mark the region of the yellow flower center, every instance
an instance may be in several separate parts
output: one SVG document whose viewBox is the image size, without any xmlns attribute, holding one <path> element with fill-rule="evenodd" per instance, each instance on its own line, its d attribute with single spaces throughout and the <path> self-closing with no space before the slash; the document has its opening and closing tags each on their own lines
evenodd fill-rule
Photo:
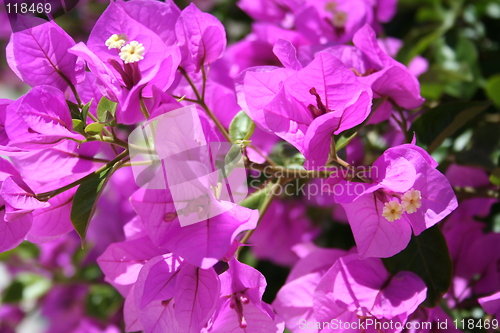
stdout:
<svg viewBox="0 0 500 333">
<path fill-rule="evenodd" d="M 401 218 L 403 212 L 403 208 L 401 204 L 396 200 L 392 200 L 392 201 L 387 202 L 384 204 L 383 213 L 382 215 L 390 222 L 392 222 Z"/>
<path fill-rule="evenodd" d="M 140 43 L 136 41 L 131 41 L 130 43 L 122 47 L 119 54 L 120 58 L 127 64 L 128 63 L 132 63 L 137 62 L 143 59 L 144 59 L 145 48 L 144 48 L 143 44 Z"/>
<path fill-rule="evenodd" d="M 337 2 L 333 1 L 330 1 L 325 4 L 325 11 L 329 12 L 333 12 L 332 13 L 336 11 L 338 5 Z"/>
<path fill-rule="evenodd" d="M 127 36 L 124 34 L 114 34 L 110 37 L 109 37 L 105 44 L 108 48 L 109 49 L 121 49 L 125 44 L 128 40 Z"/>
<path fill-rule="evenodd" d="M 412 189 L 405 193 L 401 199 L 402 200 L 401 204 L 405 212 L 409 214 L 416 213 L 417 209 L 421 207 L 421 195 L 420 191 Z"/>
<path fill-rule="evenodd" d="M 347 23 L 348 15 L 346 12 L 342 11 L 339 10 L 339 11 L 334 12 L 332 19 L 333 26 L 337 28 L 341 28 L 345 27 L 346 23 Z"/>
</svg>

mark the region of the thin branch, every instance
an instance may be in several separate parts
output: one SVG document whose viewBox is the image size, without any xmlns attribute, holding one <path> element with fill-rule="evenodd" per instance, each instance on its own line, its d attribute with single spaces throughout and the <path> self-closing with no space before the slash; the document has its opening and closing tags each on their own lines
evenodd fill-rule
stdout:
<svg viewBox="0 0 500 333">
<path fill-rule="evenodd" d="M 172 97 L 176 99 L 176 100 L 180 102 L 181 101 L 185 101 L 193 103 L 199 104 L 199 101 L 194 99 L 187 98 L 183 96 L 179 96 L 171 94 Z"/>
<path fill-rule="evenodd" d="M 146 120 L 149 120 L 150 116 L 150 114 L 147 108 L 141 94 L 140 101 L 140 109 L 144 116 L 145 116 Z"/>
<path fill-rule="evenodd" d="M 126 150 L 120 154 L 115 158 L 93 172 L 71 183 L 56 190 L 51 191 L 42 193 L 36 194 L 36 198 L 41 201 L 47 201 L 51 198 L 72 188 L 81 184 L 91 178 L 95 175 L 100 173 L 113 166 L 124 158 L 128 156 L 129 152 L 130 151 Z"/>
<path fill-rule="evenodd" d="M 278 178 L 277 182 L 271 185 L 270 191 L 268 195 L 262 205 L 259 209 L 259 217 L 256 228 L 251 230 L 247 231 L 243 237 L 240 242 L 243 245 L 247 244 L 250 238 L 254 232 L 258 227 L 267 211 L 274 200 L 276 196 L 276 192 L 282 185 L 285 180 L 284 178 Z M 241 250 L 243 246 L 240 246 L 237 250 L 235 256 L 238 257 Z"/>
<path fill-rule="evenodd" d="M 266 162 L 273 166 L 278 166 L 274 161 L 267 156 L 257 147 L 251 143 L 250 144 L 249 142 L 248 147 L 254 150 L 260 155 L 264 158 L 265 158 Z"/>
<path fill-rule="evenodd" d="M 232 142 L 231 138 L 228 133 L 227 131 L 215 115 L 206 104 L 202 96 L 192 80 L 191 79 L 185 70 L 181 67 L 179 67 L 179 69 L 181 73 L 185 78 L 191 87 L 196 96 L 198 100 L 198 104 L 202 107 L 215 124 L 219 130 L 220 130 L 224 137 L 228 142 Z"/>
<path fill-rule="evenodd" d="M 203 65 L 201 66 L 202 78 L 202 85 L 201 100 L 204 101 L 205 99 L 206 86 L 207 78 L 207 74 L 205 70 L 205 66 Z"/>
</svg>

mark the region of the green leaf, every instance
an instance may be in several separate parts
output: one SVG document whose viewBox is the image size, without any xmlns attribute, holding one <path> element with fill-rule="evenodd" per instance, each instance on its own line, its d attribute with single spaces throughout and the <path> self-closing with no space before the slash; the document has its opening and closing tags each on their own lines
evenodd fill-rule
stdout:
<svg viewBox="0 0 500 333">
<path fill-rule="evenodd" d="M 18 280 L 22 283 L 24 287 L 22 296 L 24 301 L 29 301 L 38 299 L 49 291 L 52 285 L 52 281 L 48 278 L 41 275 L 27 272 L 23 272 L 17 276 L 17 280 Z"/>
<path fill-rule="evenodd" d="M 88 294 L 86 300 L 86 309 L 88 314 L 92 316 L 100 319 L 105 320 L 111 317 L 117 313 L 120 309 L 123 301 L 123 297 L 112 287 L 108 285 L 104 284 L 94 284 L 90 286 Z M 100 274 L 100 269 L 96 267 Z"/>
<path fill-rule="evenodd" d="M 85 128 L 86 125 L 86 120 L 89 110 L 90 107 L 92 102 L 93 102 L 93 99 L 91 99 L 88 103 L 83 106 L 81 115 L 81 119 Z"/>
<path fill-rule="evenodd" d="M 357 131 L 350 136 L 346 138 L 347 137 L 341 136 L 336 142 L 336 146 L 335 148 L 337 152 L 339 151 L 348 145 L 351 140 L 357 135 Z"/>
<path fill-rule="evenodd" d="M 51 287 L 51 280 L 41 275 L 29 272 L 19 272 L 10 285 L 3 291 L 3 295 L 1 297 L 1 303 L 17 303 L 21 301 L 35 301 L 45 294 Z"/>
<path fill-rule="evenodd" d="M 24 284 L 18 280 L 14 280 L 3 292 L 2 299 L 2 303 L 16 303 L 22 300 L 23 296 Z"/>
<path fill-rule="evenodd" d="M 488 98 L 492 100 L 497 108 L 500 108 L 500 73 L 489 78 L 486 84 L 486 91 Z"/>
<path fill-rule="evenodd" d="M 81 119 L 81 113 L 79 108 L 78 105 L 70 101 L 67 101 L 68 107 L 69 107 L 72 119 Z"/>
<path fill-rule="evenodd" d="M 435 307 L 439 302 L 444 294 L 447 292 L 451 285 L 453 271 L 452 264 L 445 239 L 437 225 L 424 231 L 418 236 L 413 236 L 409 244 L 404 250 L 392 257 L 382 259 L 389 272 L 394 275 L 398 272 L 403 271 L 410 271 L 418 275 L 425 283 L 427 287 L 427 296 L 422 305 L 428 307 Z"/>
<path fill-rule="evenodd" d="M 72 119 L 72 126 L 74 131 L 81 133 L 83 133 L 85 129 L 82 120 L 78 119 Z"/>
<path fill-rule="evenodd" d="M 105 113 L 109 112 L 112 117 L 114 117 L 116 112 L 117 104 L 116 102 L 111 101 L 105 97 L 102 97 L 99 102 L 98 104 L 97 111 L 97 116 L 99 121 L 105 123 L 106 123 L 109 116 Z"/>
<path fill-rule="evenodd" d="M 239 164 L 244 168 L 244 164 L 242 163 L 241 154 L 241 148 L 239 145 L 233 144 L 229 151 L 226 155 L 222 165 L 218 165 L 219 163 L 216 164 L 219 169 L 220 175 L 223 177 L 218 179 L 227 178 L 231 174 L 235 167 Z"/>
<path fill-rule="evenodd" d="M 27 241 L 24 241 L 17 247 L 11 250 L 0 253 L 0 261 L 6 261 L 14 256 L 18 259 L 29 261 L 38 258 L 40 250 L 36 245 Z"/>
<path fill-rule="evenodd" d="M 250 209 L 259 209 L 262 205 L 265 200 L 270 193 L 271 188 L 273 183 L 269 183 L 266 187 L 263 188 L 258 190 L 250 195 L 245 199 L 241 202 L 240 201 L 239 205 Z"/>
<path fill-rule="evenodd" d="M 117 124 L 116 119 L 109 111 L 105 111 L 105 112 L 102 118 L 104 119 L 101 121 L 99 121 L 100 124 L 107 125 L 114 127 Z"/>
<path fill-rule="evenodd" d="M 500 167 L 496 167 L 498 168 L 495 168 L 489 178 L 491 183 L 495 185 L 500 186 Z"/>
<path fill-rule="evenodd" d="M 244 111 L 240 111 L 233 119 L 229 127 L 229 132 L 230 136 L 233 141 L 240 140 L 248 140 L 254 132 L 255 126 L 252 120 L 248 117 Z"/>
<path fill-rule="evenodd" d="M 100 134 L 102 131 L 105 125 L 100 123 L 91 123 L 85 127 L 85 133 L 92 135 Z"/>
<path fill-rule="evenodd" d="M 111 167 L 95 175 L 80 185 L 77 190 L 74 198 L 70 217 L 73 225 L 82 240 L 82 247 L 85 239 L 89 223 L 95 211 L 100 195 L 101 195 L 107 181 L 111 175 Z"/>
<path fill-rule="evenodd" d="M 486 102 L 457 102 L 442 104 L 426 112 L 415 121 L 410 128 L 410 132 L 416 132 L 419 142 L 428 145 L 428 152 L 431 153 L 440 146 L 445 139 L 451 136 L 459 129 L 476 116 L 488 108 L 492 104 L 488 101 Z"/>
</svg>

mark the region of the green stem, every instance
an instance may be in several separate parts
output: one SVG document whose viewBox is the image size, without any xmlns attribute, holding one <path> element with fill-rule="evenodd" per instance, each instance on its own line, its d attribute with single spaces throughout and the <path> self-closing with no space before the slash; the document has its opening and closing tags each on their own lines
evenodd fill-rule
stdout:
<svg viewBox="0 0 500 333">
<path fill-rule="evenodd" d="M 128 156 L 129 152 L 130 151 L 126 150 L 120 154 L 114 159 L 110 161 L 98 169 L 82 178 L 79 179 L 71 183 L 56 190 L 51 191 L 37 194 L 36 198 L 41 201 L 47 201 L 51 198 L 72 188 L 81 184 L 89 179 L 91 179 L 94 175 L 99 174 L 109 168 L 114 166 L 115 164 L 119 162 L 124 158 Z"/>
<path fill-rule="evenodd" d="M 263 153 L 259 148 L 255 146 L 251 143 L 247 146 L 253 149 L 266 160 L 266 162 L 270 164 L 272 166 L 278 166 L 275 162 Z"/>
<path fill-rule="evenodd" d="M 247 231 L 239 243 L 243 244 L 237 250 L 235 255 L 237 259 L 244 245 L 248 243 L 249 239 L 260 224 L 263 218 L 273 201 L 276 196 L 276 191 L 282 185 L 286 178 L 278 178 L 277 182 L 271 185 L 270 191 L 268 195 L 264 201 L 259 209 L 259 217 L 256 228 L 251 230 Z"/>
<path fill-rule="evenodd" d="M 148 111 L 143 99 L 141 95 L 140 100 L 140 109 L 144 116 L 145 116 L 146 120 L 149 120 L 150 116 L 150 115 L 149 111 Z"/>
<path fill-rule="evenodd" d="M 88 112 L 88 117 L 89 117 L 95 122 L 99 122 L 99 121 L 92 113 Z M 105 127 L 104 126 L 103 131 L 104 131 L 106 135 L 111 137 L 112 135 L 112 133 Z"/>
<path fill-rule="evenodd" d="M 401 120 L 397 119 L 398 118 L 393 115 L 393 119 L 397 122 L 403 133 L 405 138 L 405 142 L 411 142 L 411 138 L 408 131 L 407 125 L 408 125 L 402 109 L 396 102 L 391 99 L 390 100 L 390 101 L 393 106 L 397 111 L 401 118 Z"/>
<path fill-rule="evenodd" d="M 203 66 L 202 64 L 201 68 L 202 76 L 202 87 L 201 100 L 203 101 L 205 100 L 205 96 L 206 88 L 207 77 L 204 64 Z"/>
<path fill-rule="evenodd" d="M 187 98 L 183 96 L 179 96 L 171 94 L 172 97 L 179 101 L 185 101 L 198 104 L 198 100 Z"/>
<path fill-rule="evenodd" d="M 178 67 L 181 73 L 185 78 L 191 87 L 198 101 L 197 100 L 198 103 L 204 110 L 212 120 L 228 142 L 232 142 L 231 138 L 228 133 L 227 131 L 210 109 L 206 104 L 204 100 L 204 96 L 200 95 L 200 93 L 196 86 L 187 73 L 182 67 Z"/>
<path fill-rule="evenodd" d="M 63 80 L 67 83 L 71 90 L 77 102 L 79 108 L 83 108 L 83 104 L 78 92 L 77 92 L 76 88 L 70 80 L 61 72 L 54 66 L 54 67 L 56 71 Z"/>
<path fill-rule="evenodd" d="M 88 142 L 99 141 L 107 143 L 109 143 L 122 147 L 126 149 L 130 146 L 125 142 L 115 137 L 115 138 L 107 136 L 103 136 L 95 135 L 94 136 L 90 136 L 86 138 L 87 139 L 82 141 L 80 140 L 72 140 L 79 143 L 81 143 L 80 144 Z"/>
</svg>

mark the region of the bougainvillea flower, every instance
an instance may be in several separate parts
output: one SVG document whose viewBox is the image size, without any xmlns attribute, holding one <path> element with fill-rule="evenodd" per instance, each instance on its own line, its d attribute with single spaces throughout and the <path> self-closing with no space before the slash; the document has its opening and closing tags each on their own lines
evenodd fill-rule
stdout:
<svg viewBox="0 0 500 333">
<path fill-rule="evenodd" d="M 180 61 L 179 48 L 174 45 L 168 45 L 154 32 L 128 15 L 126 11 L 117 4 L 112 2 L 97 22 L 92 31 L 87 44 L 80 43 L 71 48 L 70 52 L 82 58 L 86 61 L 89 68 L 96 76 L 104 87 L 105 96 L 111 100 L 118 102 L 117 118 L 120 122 L 129 124 L 144 120 L 139 108 L 139 98 L 152 96 L 152 87 L 156 86 L 161 89 L 166 89 L 171 85 L 174 79 L 174 74 Z"/>
<path fill-rule="evenodd" d="M 146 230 L 153 243 L 178 255 L 194 265 L 204 268 L 211 267 L 216 263 L 226 254 L 237 235 L 243 231 L 255 228 L 258 220 L 258 212 L 229 202 L 220 202 L 228 210 L 219 215 L 200 222 L 182 227 L 176 215 L 173 200 L 168 190 L 153 190 L 139 189 L 131 198 L 132 205 L 143 222 Z"/>
<path fill-rule="evenodd" d="M 449 305 L 453 307 L 458 303 L 463 301 L 474 294 L 490 294 L 496 291 L 500 286 L 498 282 L 500 278 L 496 262 L 500 259 L 498 246 L 500 239 L 498 234 L 494 233 L 485 234 L 483 230 L 485 226 L 482 222 L 476 220 L 474 216 L 469 214 L 462 204 L 458 209 L 451 214 L 444 224 L 442 230 L 447 243 L 452 261 L 454 266 L 453 283 L 448 293 L 447 300 Z M 471 200 L 476 202 L 479 198 L 464 200 L 466 201 Z"/>
<path fill-rule="evenodd" d="M 477 295 L 487 295 L 496 292 L 500 287 L 500 273 L 497 264 L 500 259 L 500 234 L 496 233 L 483 234 L 472 241 L 467 240 L 468 250 L 465 255 L 456 265 L 457 276 L 465 277 L 468 282 L 474 281 L 471 291 Z"/>
<path fill-rule="evenodd" d="M 294 71 L 290 69 L 278 69 L 270 67 L 259 67 L 243 72 L 237 81 L 243 86 L 237 87 L 239 104 L 257 124 L 281 137 L 296 147 L 306 157 L 309 169 L 315 166 L 323 166 L 327 160 L 331 141 L 332 134 L 338 134 L 359 124 L 367 117 L 371 109 L 372 91 L 359 81 L 354 73 L 335 57 L 326 53 L 319 53 L 311 63 L 299 71 Z"/>
<path fill-rule="evenodd" d="M 278 24 L 283 22 L 286 18 L 289 15 L 300 7 L 304 2 L 304 0 L 239 0 L 238 5 L 242 10 L 255 20 Z"/>
<path fill-rule="evenodd" d="M 192 2 L 182 12 L 176 24 L 175 30 L 182 56 L 182 60 L 180 64 L 186 71 L 191 71 L 198 72 L 202 66 L 210 64 L 221 57 L 226 47 L 226 37 L 224 27 L 220 21 L 211 14 L 201 12 Z"/>
<path fill-rule="evenodd" d="M 9 217 L 10 222 L 7 222 L 6 211 L 6 206 L 7 204 L 4 199 L 0 195 L 0 202 L 1 206 L 0 213 L 0 252 L 2 252 L 13 249 L 22 242 L 32 225 L 32 218 L 31 214 L 26 214 L 22 215 L 17 219 L 10 219 L 14 216 Z M 19 173 L 10 162 L 0 157 L 0 183 L 13 176 L 19 179 Z M 9 195 L 9 199 L 16 205 L 15 197 Z M 8 210 L 12 211 L 12 207 Z"/>
<path fill-rule="evenodd" d="M 313 306 L 313 292 L 323 276 L 340 257 L 346 255 L 345 251 L 337 249 L 329 249 L 315 248 L 311 252 L 304 254 L 291 271 L 284 286 L 279 291 L 273 304 L 273 306 L 277 313 L 285 319 L 286 326 L 291 332 L 296 333 L 303 331 L 299 326 L 302 319 L 311 322 L 315 322 Z"/>
<path fill-rule="evenodd" d="M 132 286 L 137 280 L 140 271 L 145 264 L 152 258 L 162 255 L 162 251 L 152 243 L 148 236 L 111 244 L 97 260 L 98 263 L 105 276 L 106 281 L 114 286 L 123 296 L 127 296 Z"/>
<path fill-rule="evenodd" d="M 0 330 L 4 333 L 16 333 L 16 326 L 23 320 L 25 313 L 16 305 L 4 304 L 0 306 Z"/>
<path fill-rule="evenodd" d="M 266 282 L 264 277 L 260 272 L 253 268 L 237 261 L 236 259 L 232 259 L 229 263 L 229 269 L 220 275 L 220 280 L 221 286 L 220 293 L 221 295 L 218 304 L 217 314 L 210 331 L 224 333 L 275 333 L 282 332 L 284 327 L 281 319 L 272 310 L 270 306 L 262 301 L 262 296 L 266 286 Z"/>
<path fill-rule="evenodd" d="M 404 109 L 413 109 L 421 106 L 424 100 L 420 95 L 420 85 L 415 75 L 406 67 L 389 56 L 380 46 L 373 29 L 369 26 L 365 25 L 355 33 L 353 40 L 355 46 L 343 45 L 338 45 L 327 48 L 324 51 L 337 57 L 358 76 L 360 81 L 368 85 L 372 88 L 375 98 L 383 97 L 391 99 L 379 106 L 376 112 L 370 116 L 369 123 L 377 123 L 389 119 L 393 108 L 392 102 Z"/>
<path fill-rule="evenodd" d="M 181 11 L 172 0 L 166 0 L 165 2 L 142 0 L 134 0 L 132 1 L 119 1 L 119 6 L 124 9 L 127 14 L 132 18 L 148 28 L 158 35 L 166 45 L 174 45 L 177 41 L 176 36 L 173 32 L 175 31 L 175 25 L 180 15 Z"/>
<path fill-rule="evenodd" d="M 48 321 L 47 329 L 51 332 L 61 333 L 68 332 L 73 332 L 74 328 L 78 326 L 80 322 L 85 316 L 85 303 L 89 290 L 89 286 L 78 284 L 59 284 L 52 287 L 49 292 L 45 295 L 41 304 L 41 313 Z"/>
<path fill-rule="evenodd" d="M 426 151 L 412 144 L 407 144 L 388 149 L 381 157 L 376 160 L 362 182 L 353 182 L 343 179 L 337 186 L 335 199 L 345 208 L 361 257 L 389 257 L 399 252 L 406 247 L 410 239 L 412 231 L 416 235 L 440 221 L 454 210 L 457 206 L 457 202 L 454 192 L 446 178 L 436 168 L 437 164 Z"/>
<path fill-rule="evenodd" d="M 47 192 L 68 184 L 88 174 L 104 163 L 91 160 L 97 154 L 101 147 L 101 142 L 91 142 L 80 145 L 73 141 L 67 140 L 49 148 L 18 154 L 11 157 L 13 163 L 27 181 L 35 181 L 44 185 L 35 187 L 37 192 Z"/>
<path fill-rule="evenodd" d="M 406 320 L 409 314 L 413 313 L 426 297 L 427 289 L 423 281 L 413 272 L 402 271 L 393 276 L 388 273 L 380 259 L 376 258 L 359 259 L 358 254 L 352 254 L 340 258 L 322 278 L 314 292 L 314 311 L 316 318 L 320 321 L 328 321 L 341 315 L 347 311 L 355 314 L 356 316 L 366 318 Z"/>
<path fill-rule="evenodd" d="M 493 315 L 498 319 L 500 318 L 500 292 L 498 292 L 490 296 L 483 297 L 478 299 L 479 304 L 481 305 L 486 312 Z"/>
<path fill-rule="evenodd" d="M 357 1 L 345 1 L 325 3 L 325 1 L 313 1 L 299 11 L 296 15 L 297 29 L 310 38 L 315 38 L 311 41 L 316 44 L 324 44 L 330 40 L 345 42 L 351 39 L 353 33 L 359 29 L 363 24 L 367 22 L 367 16 L 372 14 L 369 5 L 363 1 L 355 0 Z"/>
<path fill-rule="evenodd" d="M 324 44 L 331 41 L 340 42 L 347 42 L 352 39 L 353 34 L 361 28 L 365 24 L 372 24 L 374 20 L 373 6 L 370 2 L 362 0 L 340 0 L 334 1 L 318 0 L 309 1 L 295 13 L 296 29 L 306 36 L 315 44 Z"/>
<path fill-rule="evenodd" d="M 450 183 L 454 187 L 456 186 L 464 188 L 470 187 L 475 188 L 489 188 L 494 189 L 489 179 L 487 172 L 479 168 L 467 166 L 463 166 L 455 164 L 451 164 L 446 170 L 445 174 Z M 489 213 L 492 205 L 496 203 L 498 199 L 485 197 L 474 197 L 470 198 L 467 198 L 462 201 L 456 212 L 464 218 L 468 217 L 471 218 L 475 216 L 486 217 Z"/>
<path fill-rule="evenodd" d="M 17 24 L 23 24 L 26 28 L 13 34 L 7 48 L 7 59 L 10 67 L 19 78 L 32 87 L 43 85 L 49 85 L 64 92 L 70 83 L 75 85 L 83 80 L 83 76 L 84 66 L 82 61 L 78 61 L 77 56 L 68 53 L 68 49 L 75 45 L 74 40 L 62 29 L 52 21 L 39 24 L 45 20 L 31 17 L 29 18 L 21 15 L 17 15 Z"/>
<path fill-rule="evenodd" d="M 389 96 L 398 106 L 408 109 L 418 108 L 424 101 L 420 94 L 420 87 L 418 81 L 415 76 L 411 74 L 405 66 L 393 59 L 380 48 L 377 41 L 375 33 L 370 26 L 366 25 L 355 34 L 353 41 L 354 45 L 360 50 L 366 58 L 365 71 L 360 72 L 363 81 L 371 86 L 374 92 L 381 96 Z M 372 75 L 362 76 L 368 73 Z"/>
<path fill-rule="evenodd" d="M 252 236 L 251 243 L 252 252 L 260 259 L 265 259 L 270 260 L 279 265 L 284 266 L 289 266 L 294 264 L 299 258 L 292 250 L 293 246 L 299 243 L 311 241 L 317 235 L 318 229 L 314 227 L 310 219 L 308 218 L 304 207 L 293 201 L 289 202 L 287 201 L 275 200 L 271 205 Z"/>
<path fill-rule="evenodd" d="M 0 252 L 8 251 L 16 247 L 21 244 L 32 225 L 32 216 L 28 214 L 14 221 L 8 222 L 4 221 L 5 217 L 5 208 L 0 211 Z"/>
<path fill-rule="evenodd" d="M 391 37 L 386 37 L 377 39 L 379 47 L 386 53 L 390 56 L 395 59 L 399 50 L 400 50 L 403 45 L 403 41 L 399 39 Z M 429 61 L 423 57 L 417 54 L 408 64 L 408 71 L 416 77 L 418 77 L 429 69 Z"/>
<path fill-rule="evenodd" d="M 5 128 L 6 133 L 9 138 L 8 147 L 5 153 L 9 155 L 10 148 L 19 148 L 27 150 L 38 150 L 50 147 L 56 145 L 61 141 L 70 138 L 76 140 L 84 140 L 85 138 L 81 135 L 72 131 L 72 121 L 70 111 L 65 99 L 64 94 L 59 90 L 50 86 L 43 85 L 33 88 L 25 95 L 15 102 L 8 106 L 6 111 Z"/>
<path fill-rule="evenodd" d="M 212 268 L 205 270 L 186 263 L 181 258 L 170 254 L 156 257 L 151 260 L 141 269 L 137 282 L 134 287 L 134 300 L 136 311 L 140 314 L 139 319 L 144 330 L 149 333 L 163 332 L 198 333 L 207 324 L 214 314 L 217 301 L 220 295 L 220 284 L 219 277 Z"/>
<path fill-rule="evenodd" d="M 296 31 L 281 28 L 272 24 L 261 22 L 252 23 L 252 31 L 247 37 L 239 41 L 228 46 L 222 58 L 211 66 L 211 76 L 219 82 L 232 88 L 234 87 L 234 80 L 242 71 L 254 66 L 280 66 L 280 60 L 273 49 L 279 40 L 288 41 L 295 49 L 309 44 L 306 38 Z"/>
<path fill-rule="evenodd" d="M 5 211 L 4 221 L 9 222 L 15 220 L 32 212 L 37 209 L 47 208 L 50 204 L 46 202 L 42 202 L 36 199 L 35 194 L 21 178 L 16 176 L 10 176 L 3 180 L 0 191 L 0 195 L 4 201 Z"/>
</svg>

